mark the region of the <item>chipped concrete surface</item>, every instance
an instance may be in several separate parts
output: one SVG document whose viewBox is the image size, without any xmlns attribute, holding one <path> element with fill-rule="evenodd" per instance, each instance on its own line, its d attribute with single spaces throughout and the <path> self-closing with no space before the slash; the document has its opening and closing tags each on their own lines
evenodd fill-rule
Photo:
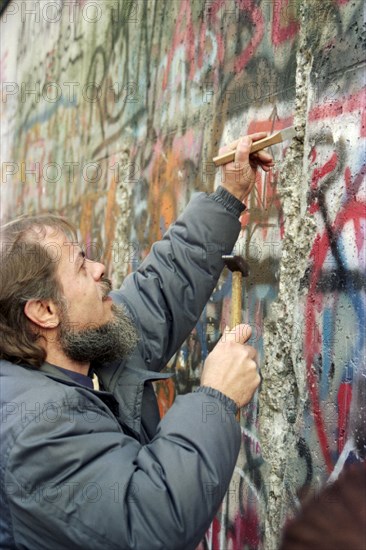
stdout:
<svg viewBox="0 0 366 550">
<path fill-rule="evenodd" d="M 131 206 L 131 196 L 132 192 L 130 180 L 130 175 L 125 172 L 133 170 L 133 165 L 129 165 L 127 153 L 125 152 L 117 156 L 116 164 L 116 204 L 118 205 L 119 215 L 116 222 L 115 241 L 115 249 L 118 253 L 117 259 L 114 263 L 115 268 L 113 272 L 113 284 L 115 288 L 119 288 L 123 280 L 128 274 L 132 258 L 133 250 L 129 236 L 130 230 Z"/>
<path fill-rule="evenodd" d="M 306 15 L 303 8 L 302 12 L 299 48 L 297 55 L 295 114 L 294 121 L 296 135 L 287 152 L 281 171 L 279 189 L 284 211 L 285 229 L 280 266 L 280 278 L 278 299 L 272 305 L 265 323 L 264 334 L 265 357 L 262 369 L 262 389 L 260 397 L 260 408 L 259 425 L 263 456 L 266 462 L 266 487 L 268 499 L 266 510 L 264 548 L 268 550 L 275 550 L 278 546 L 281 529 L 288 512 L 285 479 L 285 473 L 291 448 L 295 448 L 306 397 L 306 372 L 302 354 L 302 326 L 301 315 L 298 308 L 300 299 L 300 282 L 305 272 L 311 247 L 315 234 L 315 223 L 306 213 L 306 197 L 304 190 L 309 187 L 307 161 L 306 133 L 312 63 L 311 52 L 305 47 Z"/>
</svg>

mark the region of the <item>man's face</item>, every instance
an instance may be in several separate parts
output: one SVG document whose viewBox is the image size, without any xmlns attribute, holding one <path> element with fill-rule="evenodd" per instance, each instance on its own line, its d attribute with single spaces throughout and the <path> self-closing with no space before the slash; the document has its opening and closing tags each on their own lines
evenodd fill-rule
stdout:
<svg viewBox="0 0 366 550">
<path fill-rule="evenodd" d="M 101 325 L 113 319 L 112 300 L 107 296 L 111 288 L 110 280 L 104 278 L 105 266 L 101 263 L 92 261 L 86 258 L 79 244 L 70 242 L 61 231 L 56 232 L 51 230 L 48 234 L 45 241 L 48 250 L 58 261 L 57 275 L 61 284 L 63 296 L 67 305 L 67 312 L 69 321 L 76 330 L 80 330 Z"/>
<path fill-rule="evenodd" d="M 101 263 L 88 260 L 78 244 L 70 242 L 62 232 L 53 232 L 51 236 L 48 232 L 45 242 L 50 253 L 53 247 L 58 262 L 57 275 L 62 287 L 63 303 L 60 308 L 59 342 L 62 349 L 67 356 L 76 361 L 83 362 L 97 360 L 105 362 L 128 355 L 136 344 L 137 340 L 136 330 L 132 322 L 126 315 L 123 309 L 114 305 L 108 294 L 112 288 L 111 282 L 104 275 L 105 267 Z"/>
</svg>

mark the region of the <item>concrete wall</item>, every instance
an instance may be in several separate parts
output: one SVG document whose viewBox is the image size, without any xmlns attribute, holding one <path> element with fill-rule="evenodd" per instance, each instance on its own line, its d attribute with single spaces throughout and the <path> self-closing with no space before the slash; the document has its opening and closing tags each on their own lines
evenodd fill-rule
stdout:
<svg viewBox="0 0 366 550">
<path fill-rule="evenodd" d="M 24 212 L 58 211 L 77 223 L 91 255 L 104 258 L 115 282 L 133 270 L 198 189 L 210 191 L 221 179 L 210 160 L 221 144 L 248 132 L 279 129 L 295 124 L 297 139 L 272 148 L 277 164 L 271 175 L 261 178 L 241 222 L 243 229 L 236 249 L 250 262 L 251 270 L 244 289 L 243 318 L 254 327 L 253 343 L 260 349 L 263 379 L 262 390 L 242 416 L 243 445 L 230 489 L 207 537 L 209 549 L 276 548 L 281 525 L 296 509 L 299 495 L 315 489 L 339 472 L 353 447 L 351 417 L 357 414 L 357 380 L 365 370 L 365 142 L 366 132 L 362 0 L 175 0 L 67 1 L 30 1 L 12 0 L 1 20 L 2 137 L 1 215 L 5 219 Z M 162 413 L 170 405 L 176 392 L 185 392 L 197 384 L 202 362 L 229 316 L 231 278 L 224 273 L 197 326 L 168 367 L 177 371 L 176 384 L 162 384 L 157 387 Z"/>
</svg>

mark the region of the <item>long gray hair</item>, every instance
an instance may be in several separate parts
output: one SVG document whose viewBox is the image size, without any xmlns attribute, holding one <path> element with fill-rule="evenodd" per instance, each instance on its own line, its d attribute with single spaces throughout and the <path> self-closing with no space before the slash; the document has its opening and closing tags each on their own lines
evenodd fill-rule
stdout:
<svg viewBox="0 0 366 550">
<path fill-rule="evenodd" d="M 0 358 L 17 364 L 24 363 L 40 368 L 45 359 L 45 351 L 40 342 L 40 336 L 34 328 L 24 312 L 25 303 L 31 299 L 49 299 L 60 305 L 62 304 L 62 295 L 61 286 L 57 277 L 57 268 L 58 264 L 51 249 L 45 247 L 42 241 L 45 237 L 47 228 L 54 228 L 56 232 L 61 231 L 72 243 L 77 240 L 75 227 L 64 218 L 56 215 L 47 214 L 35 216 L 22 216 L 0 227 Z"/>
</svg>

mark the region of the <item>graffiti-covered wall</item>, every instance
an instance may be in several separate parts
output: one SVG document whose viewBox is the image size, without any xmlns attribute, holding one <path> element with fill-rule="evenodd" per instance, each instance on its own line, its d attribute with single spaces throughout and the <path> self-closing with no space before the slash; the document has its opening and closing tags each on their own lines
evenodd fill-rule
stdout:
<svg viewBox="0 0 366 550">
<path fill-rule="evenodd" d="M 271 174 L 263 175 L 249 199 L 236 249 L 251 265 L 243 293 L 243 319 L 253 326 L 252 342 L 260 352 L 263 382 L 260 391 L 241 417 L 243 444 L 231 486 L 207 536 L 206 549 L 277 548 L 282 524 L 297 510 L 298 498 L 337 476 L 346 461 L 357 459 L 353 431 L 360 405 L 357 401 L 358 382 L 365 368 L 365 312 L 366 132 L 363 0 L 25 0 L 12 0 L 1 18 L 1 152 L 2 156 L 1 215 L 4 221 L 21 213 L 53 211 L 64 214 L 78 225 L 90 257 L 103 257 L 115 283 L 134 269 L 196 191 L 211 191 L 221 179 L 211 160 L 220 146 L 244 134 L 262 130 L 273 131 L 295 125 L 296 138 L 271 148 L 277 164 Z M 231 278 L 224 272 L 194 331 L 166 368 L 176 372 L 175 382 L 156 386 L 162 414 L 170 407 L 176 393 L 188 391 L 198 384 L 202 363 L 229 319 Z"/>
</svg>

